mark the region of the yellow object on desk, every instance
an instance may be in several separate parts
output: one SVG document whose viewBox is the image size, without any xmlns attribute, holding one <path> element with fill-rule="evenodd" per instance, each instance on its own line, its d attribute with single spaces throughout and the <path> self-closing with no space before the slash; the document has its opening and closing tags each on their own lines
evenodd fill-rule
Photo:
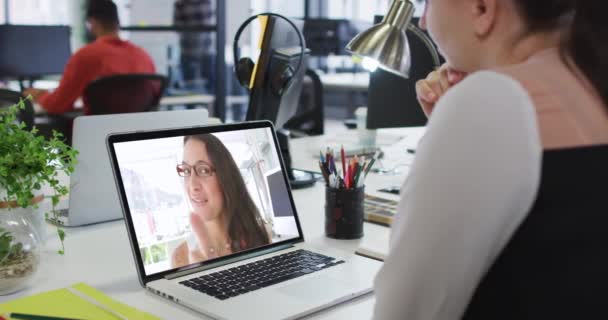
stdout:
<svg viewBox="0 0 608 320">
<path fill-rule="evenodd" d="M 159 320 L 159 318 L 119 302 L 111 298 L 100 291 L 83 283 L 79 283 L 70 287 L 46 292 L 13 300 L 6 303 L 0 304 L 0 315 L 12 313 L 20 313 L 38 315 L 79 319 L 114 320 L 121 319 L 121 317 L 115 315 L 71 292 L 70 289 L 73 289 L 120 315 L 129 320 Z"/>
</svg>

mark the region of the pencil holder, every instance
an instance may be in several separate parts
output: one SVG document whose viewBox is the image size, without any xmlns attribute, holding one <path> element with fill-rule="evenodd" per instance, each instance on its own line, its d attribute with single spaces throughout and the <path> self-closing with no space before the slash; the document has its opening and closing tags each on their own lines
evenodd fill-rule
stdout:
<svg viewBox="0 0 608 320">
<path fill-rule="evenodd" d="M 364 187 L 352 189 L 331 188 L 327 187 L 326 192 L 325 217 L 325 232 L 328 237 L 338 239 L 357 239 L 363 237 L 364 199 Z"/>
</svg>

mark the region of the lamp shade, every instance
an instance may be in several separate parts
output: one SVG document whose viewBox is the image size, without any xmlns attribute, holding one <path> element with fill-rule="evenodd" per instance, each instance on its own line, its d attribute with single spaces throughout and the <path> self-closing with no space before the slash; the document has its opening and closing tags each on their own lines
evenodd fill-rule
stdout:
<svg viewBox="0 0 608 320">
<path fill-rule="evenodd" d="M 388 13 L 380 23 L 362 32 L 353 38 L 346 46 L 346 50 L 355 55 L 365 58 L 369 58 L 378 62 L 380 68 L 401 76 L 408 77 L 411 64 L 411 59 L 409 46 L 406 34 L 407 27 L 413 15 L 414 7 L 410 1 L 406 0 L 394 0 Z"/>
</svg>

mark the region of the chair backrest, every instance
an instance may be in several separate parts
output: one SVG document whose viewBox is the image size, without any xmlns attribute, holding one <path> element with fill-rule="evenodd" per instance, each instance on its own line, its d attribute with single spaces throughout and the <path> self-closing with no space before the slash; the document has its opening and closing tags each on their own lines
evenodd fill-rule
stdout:
<svg viewBox="0 0 608 320">
<path fill-rule="evenodd" d="M 320 135 L 324 133 L 324 111 L 323 86 L 320 78 L 315 71 L 311 69 L 307 69 L 304 76 L 312 81 L 308 86 L 306 81 L 299 100 L 299 106 L 295 116 L 290 119 L 284 126 L 285 128 L 301 132 L 307 135 Z"/>
<path fill-rule="evenodd" d="M 105 114 L 140 112 L 149 111 L 157 106 L 167 84 L 167 77 L 155 74 L 120 74 L 99 78 L 90 83 L 86 88 L 83 96 L 83 100 L 90 108 L 89 112 L 96 115 Z"/>
<path fill-rule="evenodd" d="M 606 289 L 608 285 L 608 201 L 606 195 L 606 186 L 608 182 L 608 145 L 544 151 L 541 178 L 535 202 L 528 215 L 518 228 L 479 284 L 470 302 L 463 320 L 491 319 L 495 320 L 512 319 L 608 319 L 606 308 Z"/>
<path fill-rule="evenodd" d="M 5 109 L 9 107 L 18 103 L 24 97 L 18 92 L 6 89 L 0 89 L 0 109 Z M 34 113 L 33 106 L 31 100 L 24 100 L 25 109 L 20 110 L 17 116 L 17 120 L 21 121 L 25 123 L 27 128 L 30 129 L 34 126 Z"/>
</svg>

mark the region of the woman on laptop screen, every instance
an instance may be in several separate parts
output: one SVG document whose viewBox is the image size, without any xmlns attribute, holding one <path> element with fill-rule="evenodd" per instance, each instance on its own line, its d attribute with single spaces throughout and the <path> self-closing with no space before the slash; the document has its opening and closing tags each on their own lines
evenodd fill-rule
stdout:
<svg viewBox="0 0 608 320">
<path fill-rule="evenodd" d="M 178 175 L 184 179 L 185 193 L 191 209 L 189 218 L 193 235 L 192 241 L 184 241 L 172 252 L 171 265 L 176 268 L 194 263 L 227 255 L 239 251 L 257 247 L 270 243 L 270 237 L 258 210 L 250 196 L 240 172 L 230 152 L 219 139 L 209 133 L 184 137 L 183 162 L 176 167 Z"/>
</svg>

